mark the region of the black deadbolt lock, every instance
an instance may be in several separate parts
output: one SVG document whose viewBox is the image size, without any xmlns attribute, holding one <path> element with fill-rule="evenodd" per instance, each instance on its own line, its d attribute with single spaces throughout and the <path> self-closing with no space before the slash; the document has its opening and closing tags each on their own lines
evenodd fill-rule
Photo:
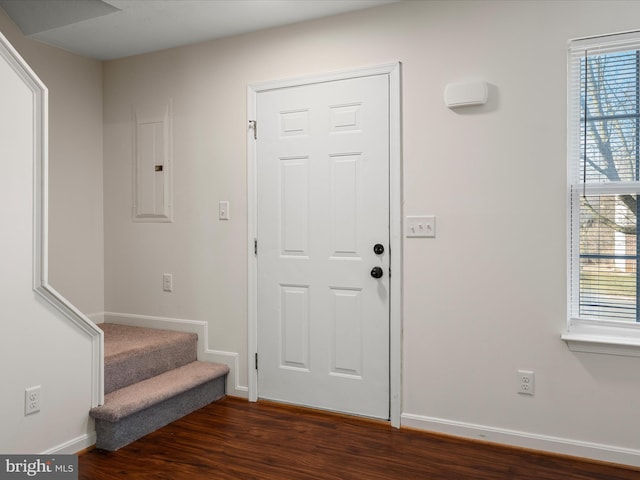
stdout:
<svg viewBox="0 0 640 480">
<path fill-rule="evenodd" d="M 376 255 L 380 255 L 384 253 L 384 247 L 383 245 L 378 243 L 374 245 L 373 250 Z"/>
</svg>

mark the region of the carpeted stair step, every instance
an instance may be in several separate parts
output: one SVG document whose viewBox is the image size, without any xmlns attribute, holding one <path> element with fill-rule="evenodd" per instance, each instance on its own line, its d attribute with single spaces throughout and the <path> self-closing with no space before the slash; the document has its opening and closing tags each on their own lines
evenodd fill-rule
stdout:
<svg viewBox="0 0 640 480">
<path fill-rule="evenodd" d="M 190 363 L 197 360 L 197 334 L 193 333 L 154 329 L 107 323 L 97 325 L 104 331 L 104 342 L 105 358 L 104 362 L 105 394 L 109 393 Z"/>
<path fill-rule="evenodd" d="M 230 368 L 225 365 L 195 361 L 188 364 L 163 373 L 105 395 L 105 404 L 91 409 L 90 414 L 95 420 L 97 438 L 96 447 L 107 450 L 116 450 L 144 436 L 224 396 L 225 392 L 226 376 Z"/>
</svg>

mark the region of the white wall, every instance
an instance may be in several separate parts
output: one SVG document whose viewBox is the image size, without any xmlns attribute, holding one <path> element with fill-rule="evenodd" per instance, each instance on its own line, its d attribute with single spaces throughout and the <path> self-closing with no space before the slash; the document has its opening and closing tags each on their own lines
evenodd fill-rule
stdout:
<svg viewBox="0 0 640 480">
<path fill-rule="evenodd" d="M 403 420 L 404 424 L 640 465 L 640 422 L 635 407 L 640 394 L 640 358 L 571 353 L 560 339 L 566 316 L 566 47 L 570 38 L 638 28 L 640 2 L 586 1 L 411 1 L 238 37 L 109 62 L 104 64 L 105 311 L 123 314 L 207 321 L 209 348 L 239 353 L 238 383 L 246 386 L 247 324 L 246 86 L 250 83 L 399 61 L 403 63 L 403 214 L 437 214 L 438 236 L 433 240 L 409 239 L 404 242 Z M 131 222 L 131 108 L 143 109 L 165 104 L 171 98 L 174 105 L 174 224 L 137 224 Z M 443 106 L 442 95 L 447 82 L 478 78 L 491 82 L 491 99 L 486 107 L 454 112 Z M 516 370 L 522 368 L 536 371 L 536 397 L 516 394 Z M 218 200 L 231 201 L 231 221 L 216 220 Z M 162 293 L 161 274 L 174 273 L 174 292 Z"/>
<path fill-rule="evenodd" d="M 0 8 L 0 29 L 49 89 L 49 189 L 49 244 L 50 251 L 49 282 L 86 315 L 101 314 L 104 309 L 104 295 L 102 149 L 102 62 L 72 54 L 25 37 L 4 12 Z"/>
<path fill-rule="evenodd" d="M 30 149 L 29 139 L 16 143 L 31 127 L 29 92 L 15 93 L 9 88 L 13 78 L 4 71 L 0 76 L 2 101 L 0 138 L 2 167 L 0 195 L 0 217 L 3 223 L 3 232 L 0 236 L 0 262 L 2 269 L 0 284 L 0 303 L 2 307 L 0 332 L 0 453 L 75 452 L 92 444 L 94 427 L 87 414 L 92 402 L 91 340 L 33 293 L 33 153 Z M 102 159 L 101 66 L 99 62 L 85 59 L 26 39 L 0 9 L 0 30 L 13 44 L 49 88 L 50 162 L 50 260 L 49 283 L 86 313 L 103 312 L 102 229 Z M 28 416 L 24 416 L 24 390 L 35 385 L 41 385 L 41 412 Z"/>
</svg>

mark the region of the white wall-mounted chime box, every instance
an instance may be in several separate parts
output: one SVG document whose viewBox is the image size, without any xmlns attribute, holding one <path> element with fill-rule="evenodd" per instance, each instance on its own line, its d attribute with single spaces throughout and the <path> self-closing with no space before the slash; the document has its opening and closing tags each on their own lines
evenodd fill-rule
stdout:
<svg viewBox="0 0 640 480">
<path fill-rule="evenodd" d="M 482 105 L 486 103 L 488 99 L 488 84 L 484 81 L 467 81 L 469 82 L 450 83 L 446 85 L 444 93 L 444 102 L 447 107 L 452 108 L 477 105 Z"/>
</svg>

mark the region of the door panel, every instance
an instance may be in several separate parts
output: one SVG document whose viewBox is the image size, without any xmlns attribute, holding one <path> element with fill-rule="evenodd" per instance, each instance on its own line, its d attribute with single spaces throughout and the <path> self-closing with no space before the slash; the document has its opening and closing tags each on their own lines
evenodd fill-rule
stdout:
<svg viewBox="0 0 640 480">
<path fill-rule="evenodd" d="M 281 350 L 280 355 L 280 367 L 302 369 L 308 371 L 309 365 L 309 288 L 304 286 L 298 286 L 282 285 L 281 290 L 282 315 L 280 321 L 279 328 L 282 334 L 280 341 Z"/>
<path fill-rule="evenodd" d="M 258 395 L 263 398 L 382 418 L 389 416 L 389 265 L 388 247 L 382 255 L 373 253 L 375 243 L 389 245 L 389 83 L 386 74 L 312 84 L 261 92 L 257 99 L 257 122 L 260 130 L 257 141 L 258 243 Z M 373 266 L 382 267 L 383 278 L 375 279 L 369 274 Z"/>
</svg>

